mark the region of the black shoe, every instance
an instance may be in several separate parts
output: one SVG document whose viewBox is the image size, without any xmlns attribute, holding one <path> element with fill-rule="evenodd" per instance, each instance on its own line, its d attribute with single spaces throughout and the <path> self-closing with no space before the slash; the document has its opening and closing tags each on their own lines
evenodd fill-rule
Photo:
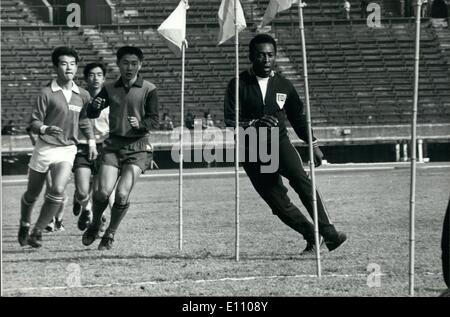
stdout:
<svg viewBox="0 0 450 317">
<path fill-rule="evenodd" d="M 106 224 L 107 220 L 105 216 L 103 215 L 101 219 L 101 223 L 99 231 L 102 232 L 104 232 L 106 229 Z"/>
<path fill-rule="evenodd" d="M 329 251 L 332 251 L 336 249 L 340 246 L 347 240 L 347 236 L 342 232 L 338 232 L 336 239 L 329 241 L 325 241 L 325 243 Z"/>
<path fill-rule="evenodd" d="M 96 239 L 98 236 L 99 229 L 98 227 L 93 225 L 94 224 L 90 224 L 87 229 L 84 233 L 82 237 L 82 241 L 83 245 L 88 246 L 92 244 Z"/>
<path fill-rule="evenodd" d="M 112 247 L 114 240 L 114 234 L 113 234 L 109 232 L 105 232 L 98 247 L 98 250 L 110 250 Z"/>
<path fill-rule="evenodd" d="M 302 256 L 315 256 L 316 254 L 316 248 L 315 241 L 307 241 L 307 244 L 305 248 L 300 254 Z M 319 245 L 322 246 L 324 242 L 324 239 L 321 237 L 319 237 Z"/>
<path fill-rule="evenodd" d="M 63 220 L 56 220 L 55 223 L 55 231 L 65 231 L 65 226 L 64 228 Z"/>
<path fill-rule="evenodd" d="M 27 245 L 27 241 L 29 237 L 29 233 L 30 227 L 28 226 L 23 226 L 21 225 L 19 229 L 18 235 L 18 239 L 20 246 L 25 246 Z"/>
<path fill-rule="evenodd" d="M 34 248 L 40 248 L 42 245 L 42 230 L 40 229 L 34 228 L 29 236 L 27 240 L 28 245 L 29 245 Z"/>
<path fill-rule="evenodd" d="M 84 231 L 89 226 L 91 222 L 91 217 L 90 219 L 91 212 L 88 210 L 86 209 L 82 211 L 80 216 L 78 220 L 77 227 L 78 225 L 79 230 Z"/>
<path fill-rule="evenodd" d="M 81 213 L 82 209 L 82 207 L 75 199 L 74 197 L 73 208 L 73 213 L 76 217 L 77 216 Z"/>
</svg>

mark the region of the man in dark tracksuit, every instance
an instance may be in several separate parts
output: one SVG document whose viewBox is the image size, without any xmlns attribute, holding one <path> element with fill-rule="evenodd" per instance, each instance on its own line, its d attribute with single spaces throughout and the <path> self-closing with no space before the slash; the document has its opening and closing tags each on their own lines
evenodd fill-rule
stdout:
<svg viewBox="0 0 450 317">
<path fill-rule="evenodd" d="M 251 69 L 240 74 L 239 87 L 240 113 L 239 125 L 245 129 L 261 128 L 274 129 L 279 129 L 279 168 L 273 173 L 267 173 L 261 172 L 261 161 L 253 162 L 245 159 L 243 166 L 255 189 L 271 208 L 274 214 L 278 216 L 284 223 L 301 234 L 308 243 L 302 254 L 314 254 L 315 250 L 314 239 L 314 226 L 290 200 L 287 194 L 287 188 L 283 185 L 281 176 L 286 177 L 292 187 L 296 191 L 311 217 L 313 217 L 313 208 L 311 188 L 311 181 L 303 168 L 301 158 L 289 139 L 285 122 L 287 118 L 301 140 L 308 141 L 307 126 L 302 103 L 292 83 L 272 70 L 274 65 L 276 53 L 276 43 L 272 37 L 266 34 L 258 34 L 249 44 L 249 58 L 253 65 Z M 319 231 L 330 251 L 340 246 L 346 239 L 345 233 L 337 232 L 329 218 L 320 194 L 317 191 L 317 200 L 319 227 Z M 226 126 L 235 127 L 235 78 L 229 83 L 225 98 L 224 111 Z M 314 154 L 316 167 L 320 165 L 323 155 L 314 137 Z M 250 148 L 258 146 L 250 143 L 246 149 L 247 153 Z"/>
</svg>

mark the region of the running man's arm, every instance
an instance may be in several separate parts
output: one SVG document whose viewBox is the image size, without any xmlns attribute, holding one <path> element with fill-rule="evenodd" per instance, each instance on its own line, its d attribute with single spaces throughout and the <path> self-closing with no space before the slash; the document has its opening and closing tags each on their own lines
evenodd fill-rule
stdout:
<svg viewBox="0 0 450 317">
<path fill-rule="evenodd" d="M 109 105 L 109 99 L 107 91 L 105 87 L 103 87 L 99 94 L 95 96 L 92 100 L 87 106 L 86 113 L 88 118 L 94 119 L 99 117 L 102 110 L 108 107 Z"/>
<path fill-rule="evenodd" d="M 36 134 L 41 134 L 41 127 L 44 126 L 44 118 L 45 118 L 48 101 L 48 97 L 46 94 L 42 93 L 38 96 L 37 102 L 34 106 L 32 112 L 30 120 L 30 124 L 31 132 L 35 133 Z"/>
<path fill-rule="evenodd" d="M 34 106 L 31 116 L 30 123 L 31 132 L 41 135 L 42 134 L 48 134 L 53 136 L 57 136 L 63 131 L 61 127 L 55 126 L 48 126 L 44 124 L 44 120 L 47 114 L 47 109 L 49 101 L 49 96 L 42 91 L 38 98 L 37 102 Z"/>
<path fill-rule="evenodd" d="M 145 131 L 155 130 L 159 129 L 159 105 L 157 89 L 155 88 L 149 92 L 146 98 L 145 105 L 145 114 L 142 121 L 138 122 L 138 129 L 141 130 L 147 130 Z"/>
<path fill-rule="evenodd" d="M 298 137 L 306 143 L 308 144 L 308 128 L 304 106 L 301 100 L 294 87 L 293 86 L 287 98 L 285 106 L 286 113 L 287 117 Z M 313 133 L 313 145 L 316 139 Z"/>
<path fill-rule="evenodd" d="M 26 129 L 27 135 L 28 135 L 33 146 L 35 146 L 36 142 L 36 138 L 34 134 L 33 134 L 30 126 L 29 125 Z"/>
<path fill-rule="evenodd" d="M 93 122 L 87 116 L 87 108 L 89 104 L 89 98 L 87 98 L 85 104 L 82 109 L 80 113 L 79 122 L 79 129 L 84 136 L 85 136 L 88 141 L 89 149 L 89 160 L 93 160 L 97 158 L 98 153 L 97 151 L 94 131 Z"/>
<path fill-rule="evenodd" d="M 293 85 L 286 101 L 285 108 L 287 117 L 291 124 L 298 137 L 302 140 L 308 145 L 308 128 L 306 116 L 305 111 L 303 104 L 298 95 Z M 313 130 L 312 132 L 312 143 L 313 149 L 314 161 L 316 168 L 322 164 L 323 154 L 318 145 L 318 141 L 314 136 Z"/>
<path fill-rule="evenodd" d="M 88 100 L 85 105 L 83 107 L 80 113 L 79 122 L 79 128 L 86 138 L 90 144 L 92 139 L 94 143 L 95 146 L 95 141 L 94 130 L 92 122 L 88 117 L 87 114 L 87 108 L 89 104 Z"/>
</svg>

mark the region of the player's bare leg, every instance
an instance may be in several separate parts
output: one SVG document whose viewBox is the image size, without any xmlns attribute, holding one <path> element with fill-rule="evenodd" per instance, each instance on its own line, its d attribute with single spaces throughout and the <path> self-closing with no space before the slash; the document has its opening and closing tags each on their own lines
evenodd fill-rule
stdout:
<svg viewBox="0 0 450 317">
<path fill-rule="evenodd" d="M 137 165 L 133 165 L 129 164 L 123 166 L 120 179 L 117 185 L 115 200 L 113 207 L 111 210 L 111 216 L 110 223 L 99 245 L 99 250 L 108 250 L 112 248 L 112 244 L 114 240 L 114 236 L 117 230 L 129 207 L 129 196 L 132 190 L 142 171 Z"/>
<path fill-rule="evenodd" d="M 109 165 L 101 165 L 100 170 L 97 176 L 98 180 L 98 189 L 94 192 L 92 200 L 93 201 L 92 208 L 93 216 L 92 221 L 88 228 L 83 235 L 82 242 L 85 246 L 88 246 L 94 242 L 98 235 L 99 230 L 101 225 L 101 219 L 104 212 L 108 205 L 108 199 L 114 189 L 116 185 L 117 180 L 119 176 L 119 170 L 117 167 Z"/>
<path fill-rule="evenodd" d="M 75 169 L 74 175 L 75 177 L 75 192 L 74 199 L 81 207 L 81 213 L 79 217 L 78 224 L 78 228 L 83 232 L 91 222 L 91 211 L 89 207 L 91 187 L 91 175 L 92 173 L 90 168 L 80 167 Z"/>
<path fill-rule="evenodd" d="M 45 200 L 38 219 L 28 239 L 28 244 L 33 247 L 37 248 L 42 245 L 42 231 L 48 224 L 56 214 L 64 201 L 65 189 L 71 174 L 72 165 L 68 162 L 62 162 L 57 164 L 50 166 L 50 171 L 52 180 L 52 184 L 45 195 Z"/>
<path fill-rule="evenodd" d="M 21 199 L 21 213 L 20 226 L 18 236 L 19 245 L 23 246 L 27 245 L 27 241 L 29 236 L 29 231 L 31 223 L 31 216 L 33 209 L 34 205 L 40 194 L 43 188 L 46 178 L 46 173 L 41 173 L 31 169 L 29 169 L 28 183 L 26 192 L 23 195 Z"/>
<path fill-rule="evenodd" d="M 112 209 L 115 201 L 115 199 L 116 193 L 117 185 L 111 193 L 108 200 L 108 204 L 110 209 Z"/>
</svg>

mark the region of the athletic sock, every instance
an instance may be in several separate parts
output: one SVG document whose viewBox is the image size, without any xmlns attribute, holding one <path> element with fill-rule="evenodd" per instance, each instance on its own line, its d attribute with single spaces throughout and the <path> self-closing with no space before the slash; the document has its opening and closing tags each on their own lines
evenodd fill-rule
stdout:
<svg viewBox="0 0 450 317">
<path fill-rule="evenodd" d="M 52 220 L 54 216 L 55 216 L 64 200 L 64 196 L 60 196 L 49 194 L 51 193 L 46 193 L 45 196 L 45 200 L 43 205 L 42 206 L 40 214 L 38 219 L 34 227 L 43 230 Z"/>
<path fill-rule="evenodd" d="M 113 207 L 111 211 L 111 216 L 110 223 L 107 229 L 107 232 L 114 234 L 118 228 L 122 220 L 127 212 L 129 207 L 129 203 L 124 204 L 120 204 L 114 203 Z"/>
<path fill-rule="evenodd" d="M 28 202 L 25 198 L 25 194 L 23 194 L 21 200 L 21 218 L 20 220 L 21 226 L 30 226 L 31 220 L 31 216 L 33 209 L 36 200 L 31 202 Z"/>
<path fill-rule="evenodd" d="M 92 209 L 93 217 L 92 221 L 92 225 L 99 227 L 101 223 L 101 218 L 104 212 L 108 205 L 108 199 L 104 200 L 106 201 L 101 201 L 97 199 L 96 198 L 94 194 L 93 198 Z"/>
<path fill-rule="evenodd" d="M 69 196 L 65 195 L 63 200 L 60 206 L 60 207 L 57 212 L 55 217 L 57 221 L 62 221 L 64 213 L 65 206 L 66 206 L 68 201 L 68 197 Z"/>
</svg>

